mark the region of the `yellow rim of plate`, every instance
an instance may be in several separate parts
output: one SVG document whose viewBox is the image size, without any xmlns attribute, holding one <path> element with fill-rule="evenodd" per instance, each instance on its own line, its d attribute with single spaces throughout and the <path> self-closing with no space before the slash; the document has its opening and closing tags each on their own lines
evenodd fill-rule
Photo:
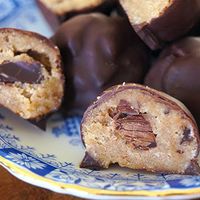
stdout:
<svg viewBox="0 0 200 200">
<path fill-rule="evenodd" d="M 147 191 L 143 190 L 137 191 L 114 191 L 98 189 L 94 189 L 76 185 L 72 184 L 67 184 L 54 181 L 44 177 L 42 177 L 33 173 L 28 170 L 24 169 L 8 160 L 0 156 L 0 163 L 2 163 L 2 165 L 6 167 L 10 170 L 15 174 L 19 174 L 25 177 L 28 177 L 37 180 L 44 182 L 42 183 L 47 183 L 51 185 L 52 186 L 57 187 L 64 190 L 65 189 L 71 189 L 83 192 L 85 192 L 91 195 L 108 195 L 115 196 L 113 195 L 122 196 L 147 196 L 151 197 L 154 196 L 154 197 L 159 196 L 163 196 L 182 195 L 191 195 L 200 194 L 200 188 L 194 189 L 187 189 L 183 190 L 173 189 L 161 191 Z"/>
</svg>

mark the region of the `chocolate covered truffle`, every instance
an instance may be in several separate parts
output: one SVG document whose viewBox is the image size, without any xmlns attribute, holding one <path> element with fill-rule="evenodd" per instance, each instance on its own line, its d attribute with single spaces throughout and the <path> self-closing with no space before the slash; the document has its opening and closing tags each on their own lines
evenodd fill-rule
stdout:
<svg viewBox="0 0 200 200">
<path fill-rule="evenodd" d="M 137 33 L 148 46 L 153 50 L 159 49 L 163 47 L 165 43 L 170 42 L 179 38 L 189 32 L 200 20 L 200 0 L 161 0 L 157 1 L 153 0 L 145 1 L 147 0 L 120 0 L 121 5 L 125 11 L 133 27 Z"/>
<path fill-rule="evenodd" d="M 115 86 L 107 90 L 88 108 L 83 117 L 81 125 L 81 132 L 83 141 L 86 149 L 86 153 L 80 167 L 93 169 L 108 168 L 110 164 L 117 163 L 121 166 L 139 170 L 145 170 L 153 172 L 175 173 L 186 174 L 199 174 L 200 170 L 198 162 L 199 150 L 199 135 L 197 126 L 190 113 L 182 103 L 166 94 L 150 88 L 136 84 L 125 84 Z"/>
<path fill-rule="evenodd" d="M 118 4 L 117 5 L 117 0 L 61 0 L 63 1 L 57 0 L 37 0 L 37 2 L 44 16 L 47 20 L 48 21 L 50 26 L 55 30 L 59 27 L 59 25 L 69 18 L 78 14 L 84 13 L 95 12 L 101 12 L 107 14 L 109 14 Z"/>
<path fill-rule="evenodd" d="M 4 28 L 6 29 L 0 29 L 0 89 L 0 104 L 13 112 L 19 116 L 33 123 L 38 123 L 42 119 L 43 121 L 45 116 L 58 109 L 62 101 L 64 86 L 64 79 L 61 68 L 60 54 L 58 48 L 50 41 L 42 36 L 35 33 L 14 29 Z"/>
<path fill-rule="evenodd" d="M 64 68 L 67 79 L 66 92 L 67 93 L 65 106 L 67 106 L 73 111 L 79 114 L 82 114 L 91 102 L 105 89 L 116 84 L 126 82 L 142 82 L 146 70 L 148 66 L 148 50 L 133 31 L 127 20 L 118 16 L 113 17 L 109 17 L 102 14 L 98 14 L 94 14 L 80 15 L 69 20 L 62 25 L 52 39 L 60 49 L 64 64 Z"/>
<path fill-rule="evenodd" d="M 160 56 L 156 61 L 146 77 L 145 84 L 156 89 L 163 91 L 180 100 L 187 106 L 194 116 L 200 126 L 200 108 L 199 104 L 200 100 L 200 80 L 199 76 L 200 72 L 200 38 L 194 37 L 189 37 L 178 41 L 167 48 L 162 52 Z"/>
</svg>

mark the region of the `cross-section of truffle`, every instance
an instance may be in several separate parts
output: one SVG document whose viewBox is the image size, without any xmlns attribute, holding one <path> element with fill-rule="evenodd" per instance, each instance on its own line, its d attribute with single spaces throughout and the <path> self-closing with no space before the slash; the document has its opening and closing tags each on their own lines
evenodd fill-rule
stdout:
<svg viewBox="0 0 200 200">
<path fill-rule="evenodd" d="M 135 34 L 127 20 L 118 16 L 111 17 L 101 14 L 96 13 L 92 14 L 80 15 L 62 24 L 52 39 L 59 48 L 60 49 L 64 64 L 64 69 L 68 82 L 66 85 L 66 105 L 71 110 L 77 113 L 82 114 L 93 100 L 105 89 L 113 85 L 125 82 L 142 82 L 147 68 L 148 68 L 149 60 L 148 58 L 149 54 L 147 47 L 141 42 L 139 37 Z"/>
<path fill-rule="evenodd" d="M 121 5 L 125 11 L 133 27 L 137 33 L 150 48 L 154 50 L 161 48 L 166 42 L 170 42 L 184 35 L 190 31 L 200 20 L 200 4 L 199 0 L 158 0 L 160 1 L 152 0 L 120 0 Z"/>
<path fill-rule="evenodd" d="M 116 7 L 117 1 L 118 0 L 37 0 L 39 6 L 44 16 L 47 20 L 48 21 L 50 26 L 55 30 L 57 29 L 59 25 L 69 18 L 78 14 L 84 13 L 95 12 L 101 12 L 106 14 L 110 14 L 111 11 Z"/>
<path fill-rule="evenodd" d="M 101 168 L 108 168 L 110 164 L 117 163 L 121 166 L 139 170 L 145 170 L 153 172 L 161 172 L 187 174 L 200 174 L 200 169 L 198 164 L 199 146 L 199 135 L 197 126 L 192 116 L 182 103 L 166 94 L 147 87 L 136 84 L 124 84 L 115 86 L 105 91 L 87 110 L 84 115 L 81 126 L 81 131 L 82 137 L 86 150 L 86 155 L 81 164 L 81 167 L 93 168 L 94 164 L 94 169 Z"/>
<path fill-rule="evenodd" d="M 6 108 L 7 108 L 21 117 L 32 122 L 36 123 L 45 116 L 58 109 L 62 101 L 64 84 L 64 79 L 62 74 L 59 50 L 47 39 L 35 33 L 13 29 L 0 29 L 0 100 L 0 104 Z"/>
</svg>

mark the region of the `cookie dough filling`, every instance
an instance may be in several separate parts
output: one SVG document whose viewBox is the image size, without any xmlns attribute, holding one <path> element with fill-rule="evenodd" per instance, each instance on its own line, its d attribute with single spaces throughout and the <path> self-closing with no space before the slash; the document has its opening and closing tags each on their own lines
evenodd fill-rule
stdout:
<svg viewBox="0 0 200 200">
<path fill-rule="evenodd" d="M 69 0 L 40 0 L 41 2 L 53 12 L 59 15 L 62 15 L 68 12 L 81 10 L 96 7 L 109 0 Z"/>
<path fill-rule="evenodd" d="M 59 50 L 47 39 L 35 33 L 13 29 L 0 29 L 0 100 L 0 104 L 25 119 L 39 119 L 49 113 L 58 109 L 62 101 L 64 79 L 62 74 Z"/>
<path fill-rule="evenodd" d="M 137 24 L 148 23 L 154 18 L 156 18 L 158 17 L 172 4 L 173 0 L 161 0 L 157 1 L 153 0 L 140 0 L 142 1 L 134 0 L 120 0 L 121 2 L 126 11 L 127 9 L 129 13 L 132 13 L 131 17 L 131 21 L 133 24 Z M 131 4 L 132 6 L 129 5 Z"/>
<path fill-rule="evenodd" d="M 107 168 L 112 164 L 117 163 L 121 166 L 139 170 L 145 170 L 153 172 L 161 172 L 187 174 L 198 174 L 200 169 L 197 163 L 197 157 L 199 153 L 199 137 L 197 127 L 191 115 L 184 105 L 175 99 L 165 94 L 141 85 L 133 84 L 128 84 L 124 85 L 119 85 L 105 91 L 103 95 L 99 97 L 97 101 L 87 109 L 84 115 L 81 128 L 82 137 L 86 150 L 86 154 L 80 166 L 94 169 L 103 168 Z"/>
</svg>

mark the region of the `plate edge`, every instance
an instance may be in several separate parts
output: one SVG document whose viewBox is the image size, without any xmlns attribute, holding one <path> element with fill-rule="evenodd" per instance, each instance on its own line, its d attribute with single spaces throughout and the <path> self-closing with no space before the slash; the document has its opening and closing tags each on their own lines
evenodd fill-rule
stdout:
<svg viewBox="0 0 200 200">
<path fill-rule="evenodd" d="M 179 195 L 195 195 L 200 194 L 200 188 L 186 189 L 170 189 L 172 190 L 167 189 L 163 191 L 158 190 L 152 191 L 147 191 L 143 190 L 137 191 L 108 191 L 100 189 L 96 189 L 88 188 L 86 187 L 73 184 L 61 183 L 54 181 L 44 177 L 38 176 L 40 175 L 35 174 L 29 170 L 22 167 L 18 165 L 14 164 L 10 161 L 1 156 L 0 157 L 0 164 L 4 167 L 11 173 L 18 178 L 21 177 L 20 179 L 26 182 L 27 182 L 24 178 L 28 177 L 34 180 L 40 181 L 43 185 L 47 184 L 51 186 L 51 190 L 58 191 L 58 189 L 60 193 L 69 194 L 67 190 L 73 190 L 86 193 L 90 195 L 95 195 L 102 196 L 106 195 L 115 196 L 127 196 L 127 197 L 131 196 L 156 197 L 161 197 Z M 40 183 L 40 187 L 45 187 L 41 185 Z"/>
</svg>

